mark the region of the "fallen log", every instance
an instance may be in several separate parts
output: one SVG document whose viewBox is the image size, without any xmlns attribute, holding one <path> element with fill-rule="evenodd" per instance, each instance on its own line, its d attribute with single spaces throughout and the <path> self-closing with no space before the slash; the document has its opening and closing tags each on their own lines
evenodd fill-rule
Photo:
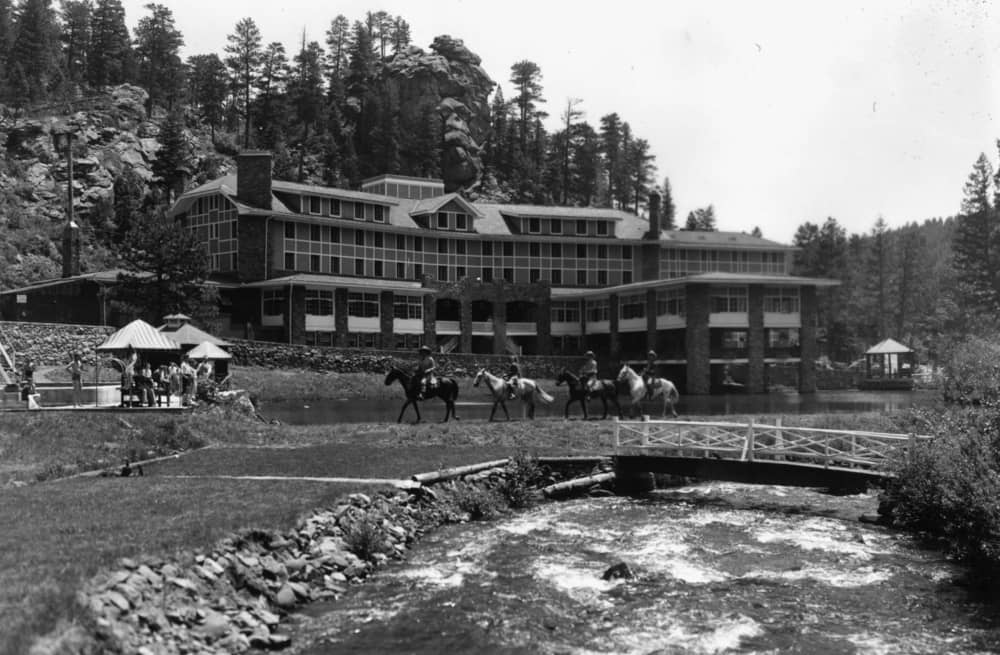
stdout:
<svg viewBox="0 0 1000 655">
<path fill-rule="evenodd" d="M 575 491 L 590 487 L 594 485 L 614 480 L 616 476 L 614 472 L 610 472 L 592 475 L 554 484 L 543 488 L 542 492 L 546 497 L 550 497 Z"/>
<path fill-rule="evenodd" d="M 465 466 L 448 468 L 430 472 L 415 474 L 411 477 L 412 480 L 421 484 L 428 484 L 451 479 L 472 473 L 475 473 L 489 469 L 505 466 L 509 462 L 509 458 Z"/>
</svg>

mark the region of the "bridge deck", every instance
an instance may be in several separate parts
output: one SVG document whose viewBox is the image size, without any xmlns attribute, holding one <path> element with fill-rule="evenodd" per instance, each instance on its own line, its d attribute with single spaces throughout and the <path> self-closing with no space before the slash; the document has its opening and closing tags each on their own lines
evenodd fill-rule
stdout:
<svg viewBox="0 0 1000 655">
<path fill-rule="evenodd" d="M 615 452 L 619 470 L 633 472 L 641 471 L 670 473 L 692 477 L 802 486 L 862 486 L 892 476 L 892 463 L 906 457 L 917 441 L 930 438 L 925 436 L 784 426 L 779 419 L 774 424 L 646 420 L 642 421 L 617 421 L 615 428 Z"/>
</svg>

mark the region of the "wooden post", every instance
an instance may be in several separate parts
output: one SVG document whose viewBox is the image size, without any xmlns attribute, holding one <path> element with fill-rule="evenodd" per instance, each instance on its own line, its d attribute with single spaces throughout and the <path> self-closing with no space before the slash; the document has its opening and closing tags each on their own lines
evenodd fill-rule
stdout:
<svg viewBox="0 0 1000 655">
<path fill-rule="evenodd" d="M 753 451 L 755 438 L 754 431 L 754 422 L 752 418 L 748 421 L 748 428 L 742 454 L 741 455 L 741 461 L 753 462 L 754 457 Z"/>
<path fill-rule="evenodd" d="M 782 417 L 778 416 L 776 420 L 775 443 L 774 447 L 776 451 L 782 451 L 784 447 L 783 438 L 782 421 Z M 776 454 L 775 459 L 779 461 L 783 461 L 787 458 L 782 454 Z"/>
<path fill-rule="evenodd" d="M 616 449 L 620 448 L 620 430 L 621 428 L 620 423 L 620 419 L 616 416 L 614 419 L 614 445 Z"/>
<path fill-rule="evenodd" d="M 648 446 L 649 444 L 650 429 L 649 422 L 649 415 L 642 415 L 641 419 L 642 423 L 641 442 L 641 446 Z"/>
</svg>

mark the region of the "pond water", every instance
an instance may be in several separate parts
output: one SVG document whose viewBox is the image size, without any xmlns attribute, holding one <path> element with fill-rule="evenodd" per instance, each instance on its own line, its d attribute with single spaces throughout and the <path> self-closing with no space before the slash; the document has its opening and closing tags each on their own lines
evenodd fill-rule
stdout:
<svg viewBox="0 0 1000 655">
<path fill-rule="evenodd" d="M 549 503 L 497 523 L 453 525 L 424 536 L 404 561 L 390 564 L 334 602 L 317 603 L 293 619 L 294 653 L 778 653 L 980 653 L 1000 650 L 1000 631 L 994 607 L 972 597 L 960 583 L 962 571 L 935 551 L 920 548 L 910 537 L 856 519 L 875 508 L 873 496 L 833 496 L 798 488 L 706 483 L 653 493 L 650 499 L 602 498 Z M 635 573 L 634 579 L 603 579 L 603 572 L 622 561 Z"/>
<path fill-rule="evenodd" d="M 893 411 L 931 403 L 940 398 L 939 391 L 878 391 L 820 391 L 813 394 L 783 393 L 682 396 L 677 408 L 680 415 L 781 414 Z M 358 400 L 262 402 L 258 410 L 266 419 L 276 419 L 287 424 L 319 424 L 396 421 L 404 401 L 401 396 L 398 400 Z M 463 390 L 456 405 L 457 415 L 464 420 L 484 420 L 489 418 L 492 405 L 482 390 L 474 389 L 469 392 Z M 536 406 L 536 417 L 563 416 L 566 400 L 560 388 L 548 390 L 557 397 L 553 404 Z M 444 403 L 437 399 L 419 403 L 422 418 L 426 421 L 440 421 L 444 416 Z M 662 403 L 643 402 L 643 412 L 657 418 L 662 411 Z M 522 418 L 523 408 L 521 401 L 510 401 L 507 405 L 511 418 Z M 601 418 L 603 411 L 600 401 L 591 400 L 588 411 L 592 417 Z M 578 403 L 570 407 L 570 418 L 581 418 L 581 410 Z M 416 417 L 412 408 L 407 408 L 404 421 L 413 421 Z M 496 419 L 504 419 L 503 410 L 497 409 Z"/>
</svg>

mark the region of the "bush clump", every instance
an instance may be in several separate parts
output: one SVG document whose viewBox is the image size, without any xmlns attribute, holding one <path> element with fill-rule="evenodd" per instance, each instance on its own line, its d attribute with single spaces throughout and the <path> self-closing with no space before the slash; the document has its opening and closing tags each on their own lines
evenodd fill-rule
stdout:
<svg viewBox="0 0 1000 655">
<path fill-rule="evenodd" d="M 987 404 L 1000 402 L 1000 342 L 978 337 L 971 337 L 953 348 L 944 367 L 944 396 L 947 401 L 962 404 Z"/>
<path fill-rule="evenodd" d="M 344 541 L 350 551 L 363 560 L 371 560 L 375 555 L 387 552 L 387 536 L 381 522 L 370 516 L 364 515 L 352 518 L 346 518 L 340 522 L 340 526 Z"/>
<path fill-rule="evenodd" d="M 542 476 L 542 470 L 536 459 L 524 453 L 519 453 L 512 457 L 507 465 L 502 478 L 495 486 L 496 491 L 510 508 L 519 509 L 527 507 L 532 503 L 537 496 L 537 489 Z"/>
<path fill-rule="evenodd" d="M 458 483 L 453 486 L 449 494 L 451 504 L 458 513 L 467 515 L 470 520 L 488 520 L 496 518 L 505 512 L 506 506 L 504 499 L 496 489 L 492 487 L 466 483 Z"/>
</svg>

